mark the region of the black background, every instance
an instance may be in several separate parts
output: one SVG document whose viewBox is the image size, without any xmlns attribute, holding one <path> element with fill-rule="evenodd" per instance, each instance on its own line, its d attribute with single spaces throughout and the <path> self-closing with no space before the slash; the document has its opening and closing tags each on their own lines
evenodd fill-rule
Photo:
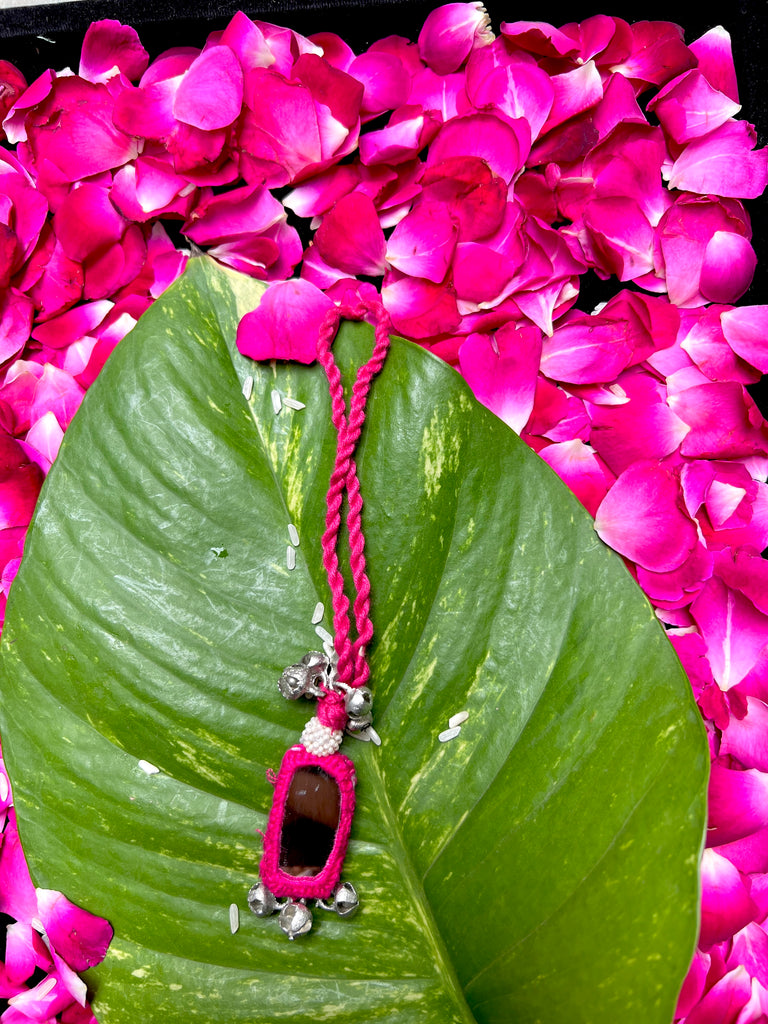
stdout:
<svg viewBox="0 0 768 1024">
<path fill-rule="evenodd" d="M 0 57 L 16 65 L 30 82 L 47 68 L 77 67 L 83 36 L 90 22 L 111 17 L 136 28 L 152 59 L 168 47 L 182 45 L 201 46 L 210 32 L 224 27 L 238 9 L 255 18 L 291 27 L 307 35 L 321 31 L 336 31 L 359 53 L 377 39 L 395 33 L 415 40 L 425 17 L 439 0 L 345 0 L 335 3 L 318 0 L 250 3 L 233 0 L 93 0 L 3 10 L 0 0 Z M 705 3 L 609 0 L 596 3 L 580 0 L 565 3 L 554 0 L 533 0 L 528 4 L 491 2 L 485 3 L 496 33 L 501 21 L 542 20 L 558 26 L 600 13 L 616 15 L 628 21 L 651 20 L 671 21 L 683 26 L 686 42 L 691 42 L 716 24 L 722 24 L 731 35 L 742 109 L 740 116 L 757 126 L 759 145 L 768 145 L 768 3 L 764 0 L 738 0 L 704 12 Z M 758 265 L 754 281 L 741 303 L 768 303 L 768 202 L 763 198 L 746 202 L 752 221 Z M 768 388 L 750 388 L 766 413 L 768 409 Z"/>
</svg>

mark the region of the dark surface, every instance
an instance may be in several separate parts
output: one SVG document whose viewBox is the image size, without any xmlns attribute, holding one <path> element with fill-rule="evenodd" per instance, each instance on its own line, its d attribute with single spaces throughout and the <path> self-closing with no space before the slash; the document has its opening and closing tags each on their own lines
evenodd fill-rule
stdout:
<svg viewBox="0 0 768 1024">
<path fill-rule="evenodd" d="M 394 33 L 415 39 L 428 12 L 438 5 L 437 0 L 346 0 L 332 4 L 323 0 L 297 0 L 285 3 L 240 3 L 236 0 L 201 0 L 194 4 L 194 17 L 188 0 L 79 0 L 75 2 L 0 10 L 0 58 L 14 62 L 30 82 L 47 68 L 77 67 L 83 35 L 92 21 L 110 17 L 135 27 L 152 58 L 174 45 L 202 45 L 210 32 L 224 27 L 238 9 L 252 17 L 292 27 L 307 35 L 321 31 L 334 31 L 343 37 L 358 53 L 377 39 Z M 562 3 L 554 0 L 538 0 L 525 6 L 492 2 L 486 4 L 495 32 L 503 20 L 536 19 L 560 25 L 601 13 L 615 14 L 629 21 L 648 20 L 674 21 L 682 26 L 688 43 L 720 22 L 731 35 L 742 106 L 741 117 L 756 125 L 760 145 L 768 145 L 768 4 L 763 0 L 740 0 L 717 9 L 718 17 L 703 15 L 703 4 L 631 0 Z M 758 265 L 753 284 L 741 301 L 745 303 L 768 303 L 768 205 L 764 198 L 745 203 L 752 219 Z M 612 281 L 608 291 L 597 281 L 582 280 L 582 307 L 608 297 L 614 290 Z M 750 387 L 766 412 L 768 395 Z"/>
</svg>

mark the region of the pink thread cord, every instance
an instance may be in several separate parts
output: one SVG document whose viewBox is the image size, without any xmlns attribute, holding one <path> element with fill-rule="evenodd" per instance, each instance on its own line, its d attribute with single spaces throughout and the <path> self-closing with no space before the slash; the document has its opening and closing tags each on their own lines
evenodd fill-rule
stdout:
<svg viewBox="0 0 768 1024">
<path fill-rule="evenodd" d="M 382 368 L 389 348 L 391 327 L 388 316 L 380 302 L 371 298 L 360 298 L 356 303 L 340 305 L 329 311 L 321 326 L 318 339 L 317 355 L 329 381 L 333 424 L 337 432 L 337 449 L 327 495 L 326 529 L 322 539 L 323 560 L 332 596 L 334 635 L 334 648 L 338 656 L 337 677 L 340 682 L 355 687 L 363 686 L 369 677 L 369 668 L 366 659 L 366 647 L 374 634 L 370 615 L 370 584 L 366 571 L 361 513 L 363 504 L 354 456 L 364 423 L 367 399 L 372 380 Z M 367 312 L 374 319 L 375 341 L 371 357 L 359 370 L 353 385 L 348 418 L 340 372 L 330 349 L 341 319 L 364 320 Z M 353 604 L 357 639 L 350 639 L 349 600 L 344 591 L 344 579 L 340 569 L 337 550 L 342 518 L 342 505 L 345 490 L 347 495 L 347 527 L 350 544 L 350 567 L 355 594 Z"/>
</svg>

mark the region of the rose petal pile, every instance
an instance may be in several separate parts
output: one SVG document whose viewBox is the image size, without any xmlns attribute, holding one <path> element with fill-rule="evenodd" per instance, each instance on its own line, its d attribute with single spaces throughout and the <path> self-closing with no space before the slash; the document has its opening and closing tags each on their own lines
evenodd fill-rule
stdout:
<svg viewBox="0 0 768 1024">
<path fill-rule="evenodd" d="M 3 454 L 0 565 L 3 602 L 15 574 L 40 485 L 88 385 L 141 314 L 183 270 L 188 253 L 173 246 L 164 224 L 180 221 L 182 235 L 223 263 L 273 284 L 261 306 L 242 320 L 237 340 L 244 353 L 312 361 L 318 316 L 347 291 L 378 286 L 396 330 L 456 365 L 478 397 L 542 456 L 594 517 L 597 534 L 620 554 L 652 603 L 688 673 L 710 736 L 713 763 L 700 944 L 679 1000 L 677 1017 L 691 1024 L 756 1023 L 768 1018 L 768 562 L 768 427 L 745 388 L 768 370 L 768 306 L 734 306 L 751 282 L 756 263 L 744 201 L 760 196 L 768 181 L 768 155 L 742 118 L 728 34 L 718 27 L 686 46 L 681 28 L 666 22 L 629 23 L 603 14 L 559 28 L 539 22 L 502 23 L 497 37 L 480 2 L 447 4 L 429 14 L 416 42 L 390 35 L 359 55 L 332 32 L 310 37 L 238 14 L 200 48 L 176 47 L 151 62 L 134 30 L 115 21 L 96 22 L 86 33 L 78 73 L 48 71 L 28 86 L 15 67 L 0 61 L 0 110 L 9 148 L 0 151 L 0 444 Z M 53 893 L 33 889 L 18 845 L 6 776 L 0 773 L 0 893 L 11 918 L 0 995 L 11 1000 L 0 1021 L 93 1021 L 76 973 L 105 954 L 110 929 Z M 576 307 L 584 274 L 618 282 L 610 300 L 590 313 Z"/>
</svg>

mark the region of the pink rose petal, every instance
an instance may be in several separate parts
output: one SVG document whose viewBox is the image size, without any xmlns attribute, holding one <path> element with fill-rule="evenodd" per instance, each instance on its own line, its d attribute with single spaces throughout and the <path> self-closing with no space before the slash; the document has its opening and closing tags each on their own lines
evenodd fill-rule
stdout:
<svg viewBox="0 0 768 1024">
<path fill-rule="evenodd" d="M 595 530 L 605 543 L 634 562 L 652 571 L 659 572 L 672 570 L 680 566 L 697 544 L 696 526 L 684 511 L 679 482 L 673 473 L 658 463 L 635 463 L 621 474 L 598 508 L 595 520 Z"/>
<path fill-rule="evenodd" d="M 428 168 L 453 157 L 477 157 L 485 161 L 493 171 L 508 183 L 514 180 L 524 164 L 530 149 L 530 129 L 527 122 L 520 118 L 513 121 L 505 120 L 494 114 L 480 113 L 454 119 L 442 127 L 430 147 L 427 160 Z"/>
<path fill-rule="evenodd" d="M 291 280 L 274 284 L 265 292 L 257 309 L 241 318 L 237 332 L 237 346 L 241 353 L 255 360 L 278 358 L 310 364 L 316 360 L 319 329 L 324 316 L 333 308 L 333 302 L 309 281 Z"/>
<path fill-rule="evenodd" d="M 458 327 L 460 320 L 455 294 L 450 286 L 437 284 L 423 279 L 397 276 L 395 271 L 386 276 L 381 295 L 384 305 L 390 315 L 395 330 L 411 338 L 422 339 L 450 333 Z"/>
<path fill-rule="evenodd" d="M 516 46 L 535 54 L 550 57 L 574 56 L 578 50 L 578 46 L 573 39 L 550 24 L 542 21 L 518 21 L 510 23 L 501 22 L 500 29 L 502 36 L 512 41 Z"/>
<path fill-rule="evenodd" d="M 732 717 L 723 732 L 720 749 L 721 756 L 731 756 L 747 768 L 755 768 L 762 772 L 768 772 L 768 705 L 756 697 L 746 696 L 748 712 L 743 719 Z"/>
<path fill-rule="evenodd" d="M 757 305 L 722 311 L 720 319 L 724 336 L 730 346 L 737 355 L 763 373 L 768 373 L 768 345 L 765 341 L 768 337 L 768 305 Z"/>
<path fill-rule="evenodd" d="M 730 552 L 725 551 L 717 555 L 718 574 L 728 586 L 741 592 L 763 613 L 768 614 L 768 561 L 749 550 L 738 550 Z"/>
<path fill-rule="evenodd" d="M 588 61 L 572 70 L 552 76 L 554 95 L 552 107 L 543 129 L 544 133 L 576 116 L 576 115 L 597 105 L 603 97 L 603 86 L 601 76 L 594 62 Z"/>
<path fill-rule="evenodd" d="M 717 847 L 743 838 L 768 826 L 768 774 L 752 769 L 744 771 L 731 770 L 717 763 L 712 765 L 709 784 L 709 818 L 707 834 L 707 845 Z"/>
<path fill-rule="evenodd" d="M 584 226 L 588 233 L 589 245 L 595 266 L 609 274 L 613 274 L 621 281 L 633 280 L 652 270 L 654 266 L 654 230 L 639 205 L 632 199 L 627 197 L 594 198 L 584 209 Z"/>
<path fill-rule="evenodd" d="M 730 860 L 742 873 L 768 872 L 768 828 L 763 828 L 741 840 L 718 847 L 718 853 Z"/>
<path fill-rule="evenodd" d="M 683 31 L 681 27 L 672 23 L 660 21 L 640 21 L 631 25 L 632 45 L 630 55 L 611 68 L 631 79 L 635 79 L 648 84 L 661 85 L 695 65 L 695 58 L 683 41 Z"/>
<path fill-rule="evenodd" d="M 467 93 L 473 105 L 479 110 L 498 109 L 510 119 L 524 118 L 530 124 L 532 140 L 537 139 L 551 112 L 555 94 L 555 87 L 546 72 L 539 68 L 534 59 L 518 51 L 511 55 L 501 39 L 489 45 L 475 51 L 467 65 L 466 82 Z"/>
<path fill-rule="evenodd" d="M 687 974 L 678 998 L 674 1016 L 675 1020 L 686 1017 L 693 1009 L 704 994 L 707 977 L 711 964 L 711 956 L 697 949 L 694 954 L 693 960 Z"/>
<path fill-rule="evenodd" d="M 79 70 L 79 76 L 92 82 L 105 82 L 117 72 L 123 73 L 127 79 L 138 80 L 146 69 L 149 61 L 149 55 L 141 44 L 139 37 L 134 29 L 115 20 L 102 20 L 91 24 L 86 31 L 83 42 Z"/>
<path fill-rule="evenodd" d="M 535 442 L 536 438 L 546 438 L 553 442 L 569 442 L 576 439 L 586 441 L 589 431 L 589 422 L 583 401 L 566 393 L 560 388 L 550 382 L 540 373 L 538 378 L 534 400 L 534 409 L 526 428 L 525 435 L 529 443 L 537 449 L 541 447 L 540 442 Z"/>
<path fill-rule="evenodd" d="M 39 466 L 43 473 L 47 473 L 56 457 L 63 439 L 63 432 L 53 412 L 48 412 L 35 422 L 28 432 L 24 440 L 23 445 L 31 460 Z"/>
<path fill-rule="evenodd" d="M 704 254 L 711 239 L 718 232 L 731 232 L 749 239 L 750 229 L 742 207 L 733 200 L 716 200 L 712 197 L 694 197 L 682 195 L 661 218 L 657 227 L 657 240 L 670 300 L 679 306 L 701 305 L 706 300 L 699 290 Z M 743 254 L 741 264 L 745 263 Z"/>
<path fill-rule="evenodd" d="M 417 105 L 434 116 L 438 122 L 445 122 L 457 117 L 471 113 L 474 106 L 467 97 L 465 76 L 463 71 L 444 76 L 439 75 L 427 67 L 423 67 L 412 78 L 407 101 L 408 105 Z"/>
<path fill-rule="evenodd" d="M 418 41 L 420 55 L 427 65 L 441 76 L 458 70 L 470 54 L 474 47 L 487 45 L 493 38 L 488 15 L 481 2 L 476 2 L 446 4 L 429 13 L 419 34 Z"/>
<path fill-rule="evenodd" d="M 7 1024 L 26 1024 L 31 1021 L 49 1024 L 72 1000 L 72 995 L 57 971 L 53 971 L 47 977 L 32 988 L 12 997 L 9 1001 L 9 1010 L 4 1014 Z"/>
<path fill-rule="evenodd" d="M 16 67 L 8 61 L 0 60 L 0 125 L 12 107 L 27 89 L 26 79 Z M 0 141 L 5 138 L 5 133 L 0 126 Z"/>
<path fill-rule="evenodd" d="M 3 477 L 0 481 L 0 530 L 26 525 L 30 522 L 39 494 L 42 478 L 38 465 L 28 464 Z"/>
<path fill-rule="evenodd" d="M 421 105 L 408 104 L 394 111 L 386 127 L 377 131 L 367 132 L 360 137 L 359 145 L 360 159 L 365 166 L 383 164 L 395 165 L 415 158 L 420 150 L 431 142 L 439 129 L 440 119 L 431 111 L 425 111 Z"/>
<path fill-rule="evenodd" d="M 706 583 L 690 609 L 707 645 L 708 656 L 715 680 L 724 691 L 739 683 L 752 667 L 760 653 L 768 643 L 768 616 L 759 611 L 748 598 L 738 591 L 728 587 L 715 576 Z"/>
<path fill-rule="evenodd" d="M 386 244 L 374 205 L 369 197 L 359 192 L 353 192 L 341 198 L 325 216 L 315 235 L 314 241 L 322 258 L 329 264 L 351 275 L 360 274 L 368 276 L 382 275 L 386 265 L 385 258 Z"/>
<path fill-rule="evenodd" d="M 699 287 L 703 297 L 711 302 L 729 303 L 737 301 L 751 284 L 757 263 L 757 258 L 749 240 L 734 232 L 716 231 L 706 245 L 702 264 Z"/>
<path fill-rule="evenodd" d="M 361 114 L 369 118 L 400 107 L 407 102 L 410 88 L 410 79 L 402 64 L 394 55 L 369 51 L 353 59 L 344 70 L 363 85 L 364 89 L 361 106 Z"/>
<path fill-rule="evenodd" d="M 754 383 L 760 378 L 759 371 L 750 366 L 738 356 L 724 333 L 724 322 L 722 318 L 726 314 L 728 307 L 710 306 L 692 311 L 684 317 L 681 341 L 681 347 L 698 367 L 713 381 L 734 381 L 745 384 Z M 745 307 L 748 315 L 750 310 L 758 307 Z M 749 323 L 749 315 L 744 322 Z"/>
<path fill-rule="evenodd" d="M 33 305 L 29 298 L 14 288 L 10 288 L 4 291 L 0 290 L 0 363 L 4 363 L 18 354 L 22 349 L 29 338 L 34 310 Z"/>
<path fill-rule="evenodd" d="M 714 563 L 713 554 L 699 541 L 689 556 L 674 570 L 659 572 L 652 572 L 640 566 L 637 567 L 637 581 L 642 590 L 657 608 L 669 610 L 687 607 L 712 575 Z"/>
<path fill-rule="evenodd" d="M 29 143 L 36 162 L 50 161 L 68 181 L 74 182 L 110 169 L 119 167 L 138 156 L 138 141 L 118 129 L 112 121 L 113 99 L 106 85 L 90 83 L 74 76 L 55 79 L 51 93 L 42 105 L 34 125 L 29 126 Z"/>
<path fill-rule="evenodd" d="M 96 185 L 86 183 L 72 191 L 56 212 L 54 220 L 54 228 L 64 251 L 71 259 L 82 262 L 95 253 L 112 246 L 120 240 L 126 228 L 126 223 L 109 199 L 109 190 Z"/>
<path fill-rule="evenodd" d="M 552 380 L 580 383 L 612 382 L 629 363 L 632 355 L 632 347 L 627 323 L 600 316 L 589 316 L 585 314 L 570 314 L 563 326 L 557 328 L 551 337 L 544 340 L 541 366 L 542 372 Z"/>
<path fill-rule="evenodd" d="M 742 385 L 729 382 L 718 383 L 710 382 L 690 387 L 669 396 L 668 403 L 677 416 L 692 428 L 681 443 L 681 451 L 685 456 L 703 458 L 736 458 L 768 453 L 768 429 L 754 403 Z"/>
<path fill-rule="evenodd" d="M 535 327 L 522 327 L 510 322 L 493 335 L 470 334 L 459 350 L 459 363 L 462 374 L 477 398 L 519 434 L 523 429 L 532 411 L 541 350 L 541 332 Z"/>
<path fill-rule="evenodd" d="M 53 948 L 74 971 L 83 971 L 101 962 L 105 955 L 113 934 L 112 928 L 107 921 L 74 905 L 59 892 L 46 889 L 37 889 L 38 915 Z"/>
<path fill-rule="evenodd" d="M 739 966 L 715 982 L 701 1001 L 686 1017 L 686 1024 L 723 1024 L 727 1021 L 736 1024 L 739 1012 L 747 1003 L 751 995 L 751 982 L 744 966 Z"/>
<path fill-rule="evenodd" d="M 445 278 L 454 253 L 459 228 L 451 215 L 440 203 L 426 201 L 419 203 L 396 226 L 386 246 L 386 261 L 401 272 L 410 276 L 424 278 L 437 284 L 441 283 Z"/>
<path fill-rule="evenodd" d="M 666 85 L 647 105 L 647 109 L 655 113 L 668 135 L 676 142 L 682 145 L 713 131 L 738 113 L 740 106 L 710 84 L 700 70 L 692 69 Z"/>
<path fill-rule="evenodd" d="M 506 183 L 499 177 L 494 175 L 486 162 L 476 157 L 458 157 L 449 159 L 425 169 L 421 178 L 424 201 L 442 204 L 458 225 L 460 241 L 474 241 L 485 238 L 501 227 L 508 208 Z"/>
<path fill-rule="evenodd" d="M 317 32 L 308 37 L 310 42 L 321 50 L 323 58 L 336 68 L 343 71 L 348 71 L 350 66 L 355 59 L 355 54 L 351 47 L 339 36 L 332 32 Z M 260 62 L 251 60 L 246 63 L 252 66 L 260 66 Z M 222 37 L 221 41 L 231 45 L 233 44 Z M 233 19 L 227 31 L 232 27 Z"/>
<path fill-rule="evenodd" d="M 669 182 L 671 188 L 702 194 L 714 194 L 726 197 L 745 198 L 756 198 L 762 194 L 768 182 L 768 147 L 755 151 L 756 133 L 752 126 L 741 120 L 729 120 L 713 131 L 688 144 L 672 166 Z"/>
<path fill-rule="evenodd" d="M 640 369 L 633 369 L 623 374 L 617 379 L 628 401 L 622 406 L 596 405 L 591 415 L 592 424 L 591 443 L 613 472 L 619 474 L 636 461 L 663 459 L 677 449 L 691 428 L 672 411 L 666 400 L 666 389 L 654 376 Z"/>
<path fill-rule="evenodd" d="M 612 475 L 593 449 L 579 439 L 550 444 L 539 452 L 540 456 L 558 475 L 591 515 L 595 515 L 613 480 Z"/>
<path fill-rule="evenodd" d="M 711 85 L 738 103 L 739 97 L 731 46 L 730 34 L 721 26 L 716 26 L 690 44 L 689 48 L 697 59 L 699 69 Z"/>
<path fill-rule="evenodd" d="M 229 46 L 215 46 L 204 51 L 192 64 L 181 80 L 173 102 L 173 114 L 181 121 L 200 129 L 208 131 L 229 126 L 239 116 L 243 100 L 243 71 L 237 58 Z"/>
<path fill-rule="evenodd" d="M 752 978 L 757 980 L 764 988 L 768 988 L 768 935 L 757 923 L 751 922 L 734 936 L 730 954 L 726 963 L 732 970 L 740 965 L 744 966 Z"/>
<path fill-rule="evenodd" d="M 52 965 L 51 955 L 42 939 L 31 925 L 25 922 L 17 921 L 7 926 L 6 936 L 5 971 L 7 979 L 18 984 L 30 978 L 36 968 L 47 969 Z"/>
<path fill-rule="evenodd" d="M 734 933 L 747 925 L 755 917 L 756 908 L 738 871 L 731 863 L 712 849 L 708 849 L 703 852 L 701 868 L 702 898 L 700 945 L 705 949 L 713 943 L 730 938 Z"/>
<path fill-rule="evenodd" d="M 0 873 L 3 883 L 0 887 L 0 912 L 12 918 L 25 923 L 30 923 L 37 915 L 38 909 L 35 889 L 32 884 L 23 851 L 19 840 L 15 817 L 15 812 L 11 810 L 0 842 Z"/>
</svg>

